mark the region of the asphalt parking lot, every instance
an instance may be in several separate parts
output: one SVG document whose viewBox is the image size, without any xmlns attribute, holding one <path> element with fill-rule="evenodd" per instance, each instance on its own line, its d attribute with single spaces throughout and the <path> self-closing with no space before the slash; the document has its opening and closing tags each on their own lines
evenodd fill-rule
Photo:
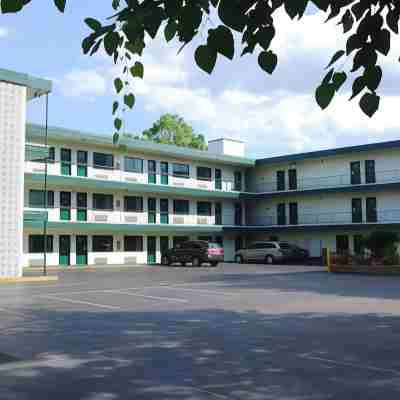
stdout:
<svg viewBox="0 0 400 400">
<path fill-rule="evenodd" d="M 274 266 L 224 264 L 218 268 L 171 268 L 155 266 L 126 269 L 60 273 L 60 282 L 49 284 L 0 285 L 0 399 L 24 400 L 28 399 L 87 400 L 147 399 L 156 400 L 244 399 L 248 400 L 271 399 L 299 400 L 308 399 L 398 399 L 400 395 L 400 277 L 382 277 L 329 275 L 320 267 Z"/>
</svg>

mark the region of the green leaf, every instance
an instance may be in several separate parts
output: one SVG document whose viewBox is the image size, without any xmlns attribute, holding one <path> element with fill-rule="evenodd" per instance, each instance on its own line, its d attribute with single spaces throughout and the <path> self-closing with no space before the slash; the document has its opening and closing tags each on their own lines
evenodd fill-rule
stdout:
<svg viewBox="0 0 400 400">
<path fill-rule="evenodd" d="M 59 11 L 63 13 L 65 10 L 66 4 L 66 0 L 54 0 L 54 2 Z"/>
<path fill-rule="evenodd" d="M 328 107 L 332 100 L 335 94 L 335 87 L 333 83 L 325 85 L 321 85 L 317 88 L 315 96 L 318 104 L 321 108 L 321 109 L 325 109 Z"/>
<path fill-rule="evenodd" d="M 342 22 L 344 31 L 344 33 L 347 33 L 352 28 L 354 23 L 354 19 L 350 11 L 351 10 L 347 10 L 343 16 L 342 18 Z"/>
<path fill-rule="evenodd" d="M 92 30 L 97 31 L 100 29 L 101 29 L 102 26 L 100 22 L 93 18 L 87 18 L 86 17 L 85 22 Z"/>
<path fill-rule="evenodd" d="M 392 31 L 397 34 L 399 33 L 399 26 L 400 11 L 398 10 L 390 10 L 387 15 L 386 20 L 387 24 Z"/>
<path fill-rule="evenodd" d="M 390 33 L 391 32 L 386 29 L 381 29 L 373 38 L 373 39 L 372 43 L 375 49 L 381 53 L 385 55 L 388 55 L 390 48 L 390 43 L 391 43 L 390 39 L 391 37 Z"/>
<path fill-rule="evenodd" d="M 125 95 L 124 97 L 124 101 L 125 105 L 126 105 L 131 109 L 132 109 L 135 103 L 135 97 L 131 92 L 129 95 Z"/>
<path fill-rule="evenodd" d="M 380 101 L 380 97 L 373 93 L 365 93 L 362 97 L 359 103 L 360 107 L 365 114 L 371 118 L 375 113 L 378 110 Z"/>
<path fill-rule="evenodd" d="M 331 66 L 342 57 L 345 53 L 345 51 L 341 50 L 340 50 L 336 52 L 327 66 L 326 69 L 330 67 Z"/>
<path fill-rule="evenodd" d="M 322 84 L 320 85 L 326 85 L 330 83 L 334 73 L 334 68 L 331 68 L 325 76 L 322 81 Z"/>
<path fill-rule="evenodd" d="M 381 81 L 382 77 L 382 70 L 380 66 L 371 66 L 367 68 L 366 68 L 363 75 L 364 80 L 367 87 L 367 88 L 373 92 L 377 89 Z"/>
<path fill-rule="evenodd" d="M 345 82 L 347 78 L 347 76 L 345 72 L 337 72 L 339 73 L 335 73 L 332 78 L 332 82 L 335 88 L 336 93 L 337 92 Z"/>
<path fill-rule="evenodd" d="M 348 100 L 352 100 L 354 98 L 365 88 L 366 84 L 363 76 L 360 76 L 354 80 L 352 88 L 352 95 L 350 99 Z"/>
<path fill-rule="evenodd" d="M 138 77 L 143 79 L 144 73 L 144 67 L 142 63 L 137 61 L 134 65 L 130 70 L 133 77 Z"/>
<path fill-rule="evenodd" d="M 119 43 L 120 37 L 118 33 L 116 32 L 109 32 L 104 38 L 104 47 L 108 55 L 113 55 L 116 51 Z"/>
<path fill-rule="evenodd" d="M 14 13 L 19 11 L 22 10 L 23 6 L 25 5 L 23 0 L 1 0 L 1 4 L 0 2 L 1 8 L 1 12 L 5 14 L 6 13 Z"/>
<path fill-rule="evenodd" d="M 166 26 L 164 32 L 165 38 L 167 42 L 171 41 L 175 36 L 177 31 L 177 25 L 175 21 L 174 20 L 170 20 Z"/>
<path fill-rule="evenodd" d="M 264 52 L 261 52 L 258 58 L 258 63 L 263 70 L 270 74 L 272 74 L 276 67 L 278 62 L 278 59 L 276 55 L 271 51 L 265 52 L 267 51 L 262 51 Z"/>
<path fill-rule="evenodd" d="M 211 74 L 215 66 L 217 58 L 217 52 L 213 49 L 212 49 L 205 45 L 201 45 L 196 49 L 195 56 L 195 60 L 197 65 L 203 70 L 209 74 Z"/>
<path fill-rule="evenodd" d="M 285 10 L 292 20 L 293 19 L 298 15 L 300 19 L 302 17 L 306 9 L 309 0 L 296 0 L 294 1 L 285 1 Z"/>
<path fill-rule="evenodd" d="M 116 145 L 119 141 L 119 136 L 121 136 L 117 133 L 114 133 L 113 138 L 113 144 Z"/>
<path fill-rule="evenodd" d="M 207 44 L 208 47 L 213 49 L 217 52 L 223 55 L 229 59 L 232 60 L 234 56 L 234 38 L 231 30 L 225 26 L 221 25 L 218 28 L 209 30 Z"/>
<path fill-rule="evenodd" d="M 114 101 L 112 109 L 113 109 L 112 113 L 114 116 L 117 111 L 119 106 L 119 102 L 118 101 Z"/>
<path fill-rule="evenodd" d="M 122 120 L 119 118 L 115 118 L 114 123 L 115 128 L 118 132 L 121 129 L 122 125 Z"/>
<path fill-rule="evenodd" d="M 257 33 L 257 38 L 258 42 L 264 50 L 267 50 L 269 47 L 273 38 L 275 37 L 275 29 L 273 26 L 269 26 L 265 28 L 261 28 Z"/>
<path fill-rule="evenodd" d="M 241 0 L 221 0 L 219 4 L 218 10 L 218 14 L 222 22 L 229 27 L 239 32 L 242 32 L 246 25 L 247 18 L 240 5 Z"/>
<path fill-rule="evenodd" d="M 120 93 L 123 88 L 124 85 L 123 84 L 122 80 L 120 78 L 116 78 L 114 81 L 114 86 L 117 93 Z"/>
</svg>

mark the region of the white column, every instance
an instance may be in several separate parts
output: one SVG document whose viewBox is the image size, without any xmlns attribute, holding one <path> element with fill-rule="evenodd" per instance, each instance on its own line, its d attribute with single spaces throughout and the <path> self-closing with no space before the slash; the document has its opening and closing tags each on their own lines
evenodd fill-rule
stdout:
<svg viewBox="0 0 400 400">
<path fill-rule="evenodd" d="M 0 82 L 0 199 L 0 278 L 22 276 L 23 256 L 23 203 L 24 181 L 24 156 L 27 91 L 25 87 L 4 82 Z"/>
</svg>

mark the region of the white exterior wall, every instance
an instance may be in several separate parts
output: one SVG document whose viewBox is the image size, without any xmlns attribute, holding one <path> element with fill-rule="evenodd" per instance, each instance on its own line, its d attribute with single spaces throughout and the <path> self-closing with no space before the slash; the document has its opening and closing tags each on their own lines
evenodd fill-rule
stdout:
<svg viewBox="0 0 400 400">
<path fill-rule="evenodd" d="M 26 110 L 27 95 L 25 87 L 14 85 L 0 81 L 0 151 L 2 155 L 0 159 L 0 201 L 1 205 L 0 214 L 0 278 L 9 277 L 20 277 L 22 273 L 22 251 L 23 245 L 22 241 L 23 223 L 24 157 Z"/>
<path fill-rule="evenodd" d="M 357 152 L 352 154 L 300 161 L 283 163 L 274 165 L 258 166 L 254 169 L 251 185 L 251 190 L 259 192 L 268 191 L 276 191 L 276 172 L 282 170 L 286 172 L 286 190 L 288 186 L 288 169 L 297 169 L 298 189 L 310 189 L 320 187 L 345 186 L 350 184 L 350 163 L 354 161 L 361 161 L 361 182 L 365 184 L 365 160 L 375 160 L 376 177 L 377 183 L 383 183 L 393 181 L 400 181 L 400 149 L 388 149 L 386 150 Z"/>
</svg>

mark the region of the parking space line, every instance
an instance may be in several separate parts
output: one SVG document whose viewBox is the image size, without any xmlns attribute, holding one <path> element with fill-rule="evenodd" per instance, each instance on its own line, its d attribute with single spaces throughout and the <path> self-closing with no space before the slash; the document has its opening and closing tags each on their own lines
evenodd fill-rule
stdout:
<svg viewBox="0 0 400 400">
<path fill-rule="evenodd" d="M 188 303 L 188 300 L 175 298 L 166 297 L 152 296 L 142 294 L 127 292 L 123 290 L 118 290 L 120 291 L 113 291 L 113 293 L 117 293 L 130 296 L 137 297 L 145 298 L 155 300 L 167 301 L 174 302 L 184 303 Z"/>
<path fill-rule="evenodd" d="M 95 303 L 79 300 L 64 298 L 54 296 L 50 296 L 44 295 L 39 297 L 44 298 L 45 298 L 62 302 L 67 302 L 71 303 L 82 304 L 100 308 L 108 309 L 113 310 L 120 310 L 121 308 L 122 307 L 101 304 Z"/>
<path fill-rule="evenodd" d="M 400 371 L 398 370 L 388 369 L 372 366 L 353 363 L 349 362 L 345 362 L 327 359 L 318 357 L 308 356 L 298 356 L 301 357 L 301 358 L 311 360 L 324 362 L 337 365 L 343 366 L 347 366 L 360 369 L 364 369 L 377 372 L 382 372 L 396 374 L 396 375 L 400 375 Z"/>
<path fill-rule="evenodd" d="M 161 286 L 161 288 L 166 289 L 174 290 L 187 291 L 200 293 L 209 294 L 225 295 L 230 296 L 235 296 L 240 294 L 238 293 L 234 293 L 218 291 L 214 291 L 205 289 L 199 289 L 183 288 L 178 286 L 172 285 L 170 286 Z"/>
</svg>

